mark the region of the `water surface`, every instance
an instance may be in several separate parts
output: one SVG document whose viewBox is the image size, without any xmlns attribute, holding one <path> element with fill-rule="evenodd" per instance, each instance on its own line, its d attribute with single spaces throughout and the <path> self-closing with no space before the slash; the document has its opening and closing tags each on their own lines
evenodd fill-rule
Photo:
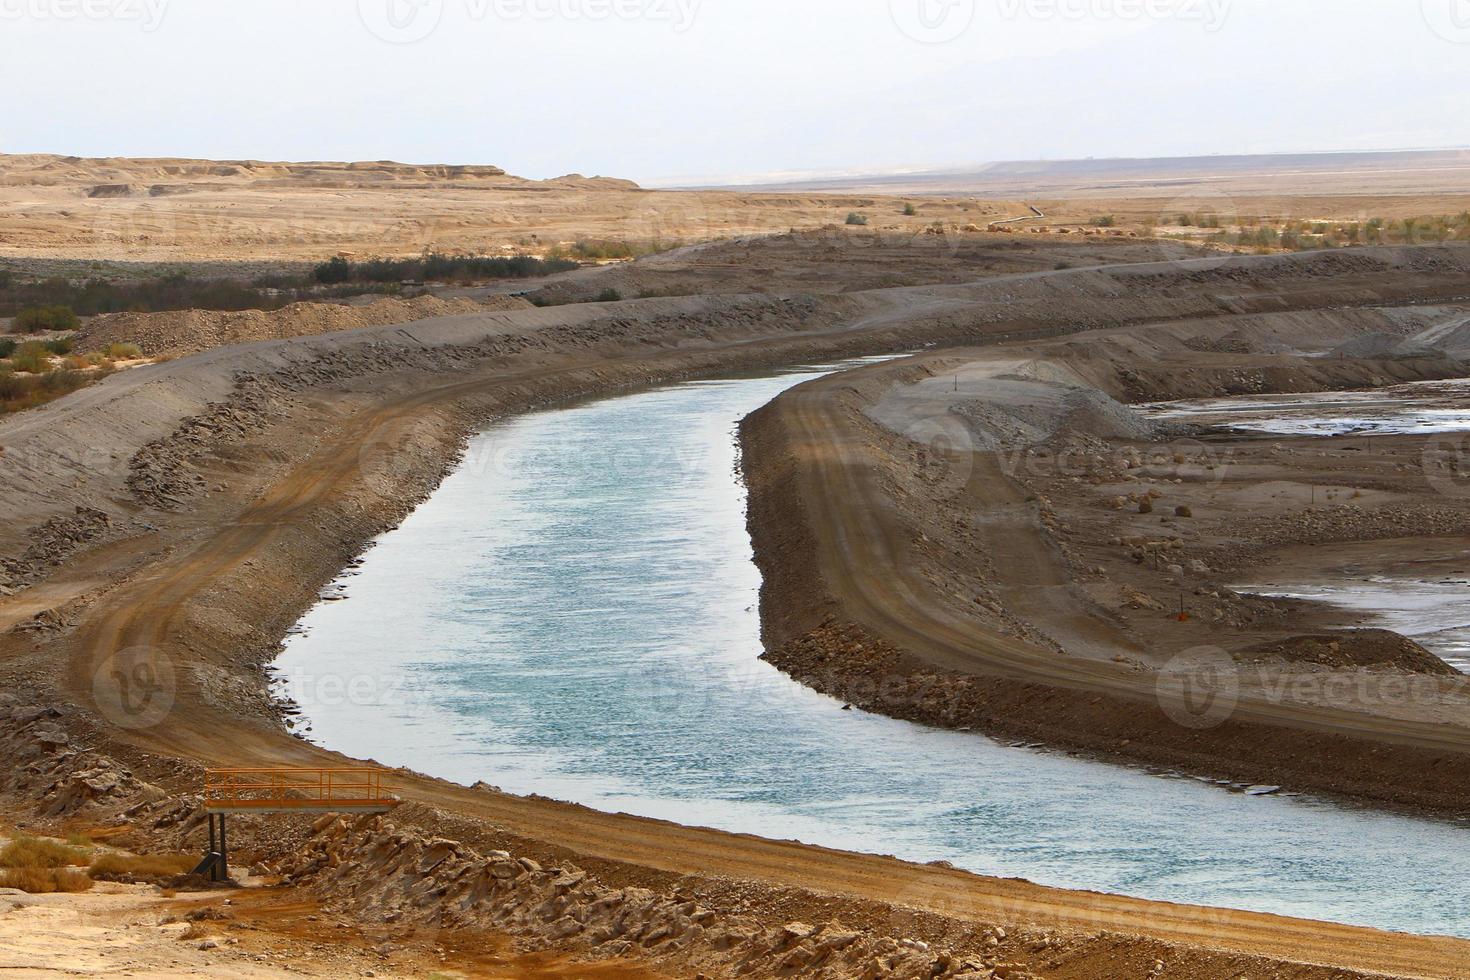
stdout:
<svg viewBox="0 0 1470 980">
<path fill-rule="evenodd" d="M 285 690 L 303 705 L 316 741 L 356 756 L 456 780 L 572 800 L 598 808 L 924 861 L 943 859 L 973 871 L 1183 902 L 1244 908 L 1419 932 L 1470 935 L 1470 849 L 1461 827 L 1281 796 L 1251 797 L 1212 785 L 1001 745 L 976 735 L 938 731 L 854 711 L 789 681 L 759 660 L 758 573 L 752 562 L 734 444 L 736 422 L 781 391 L 818 373 L 694 383 L 517 418 L 475 438 L 465 464 L 398 530 L 384 536 L 342 585 L 346 600 L 321 604 L 306 617 L 280 661 Z"/>
<path fill-rule="evenodd" d="M 1246 396 L 1165 402 L 1139 406 L 1151 418 L 1219 427 L 1230 431 L 1264 433 L 1284 436 L 1423 435 L 1470 431 L 1470 379 L 1413 383 L 1366 391 Z"/>
</svg>

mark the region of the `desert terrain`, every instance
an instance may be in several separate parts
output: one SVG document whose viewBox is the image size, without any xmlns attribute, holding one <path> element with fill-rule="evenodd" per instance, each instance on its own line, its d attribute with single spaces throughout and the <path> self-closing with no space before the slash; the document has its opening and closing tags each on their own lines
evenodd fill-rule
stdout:
<svg viewBox="0 0 1470 980">
<path fill-rule="evenodd" d="M 1141 225 L 1066 235 L 987 228 L 1032 206 L 1029 199 L 928 196 L 907 216 L 904 197 L 862 192 L 648 192 L 604 178 L 525 182 L 495 169 L 28 158 L 6 159 L 0 237 L 12 276 L 48 275 L 93 260 L 126 278 L 175 262 L 212 276 L 441 249 L 490 256 L 596 239 L 659 247 L 656 254 L 509 282 L 457 282 L 371 303 L 311 303 L 270 310 L 170 310 L 96 315 L 75 332 L 79 352 L 135 344 L 139 358 L 82 389 L 0 419 L 0 738 L 12 763 L 0 777 L 0 820 L 33 833 L 86 835 L 135 852 L 202 852 L 201 791 L 206 767 L 352 765 L 354 761 L 292 733 L 266 673 L 288 631 L 377 536 L 400 524 L 454 468 L 470 432 L 534 409 L 682 380 L 859 355 L 904 356 L 800 386 L 750 418 L 740 431 L 768 659 L 802 682 L 866 710 L 1123 763 L 1451 818 L 1465 816 L 1467 695 L 1452 668 L 1413 641 L 1357 627 L 1341 610 L 1241 592 L 1255 566 L 1303 564 L 1313 548 L 1381 544 L 1392 555 L 1455 551 L 1470 510 L 1428 477 L 1425 435 L 1260 438 L 1158 423 L 1132 406 L 1174 399 L 1368 389 L 1466 377 L 1461 324 L 1470 312 L 1470 249 L 1455 242 L 1253 252 L 1148 237 Z M 1040 886 L 933 865 L 700 829 L 399 772 L 391 780 L 402 803 L 388 817 L 232 817 L 235 847 L 251 854 L 243 891 L 190 893 L 187 881 L 0 902 L 0 956 L 36 971 L 37 936 L 121 935 L 129 951 L 74 966 L 269 976 L 266 953 L 309 975 L 738 976 L 1021 978 L 1470 977 L 1470 942 Z M 241 942 L 159 941 L 163 918 L 227 893 Z M 1173 681 L 1230 682 L 1230 715 L 1202 726 Z M 136 717 L 118 676 L 163 684 L 157 716 Z M 1454 187 L 1433 186 L 1435 213 L 1450 213 Z M 1379 697 L 1386 681 L 1433 697 Z M 1203 668 L 1179 654 L 1209 648 Z"/>
<path fill-rule="evenodd" d="M 646 190 L 627 180 L 571 175 L 546 181 L 524 180 L 495 167 L 423 166 L 393 163 L 297 164 L 252 161 L 144 160 L 0 155 L 0 256 L 34 262 L 42 259 L 142 263 L 199 262 L 272 267 L 291 262 L 315 262 L 338 253 L 386 256 L 418 254 L 426 250 L 465 250 L 485 255 L 544 249 L 584 239 L 663 247 L 736 236 L 843 224 L 850 212 L 883 206 L 882 224 L 917 233 L 934 221 L 982 224 L 1009 216 L 1006 203 L 963 196 L 926 201 L 924 215 L 906 216 L 894 198 L 867 194 L 767 194 L 732 191 L 682 192 Z"/>
</svg>

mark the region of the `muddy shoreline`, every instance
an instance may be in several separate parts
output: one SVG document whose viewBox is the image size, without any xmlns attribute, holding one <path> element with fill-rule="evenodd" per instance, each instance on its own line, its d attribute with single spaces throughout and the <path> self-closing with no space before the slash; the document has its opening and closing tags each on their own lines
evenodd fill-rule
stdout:
<svg viewBox="0 0 1470 980">
<path fill-rule="evenodd" d="M 886 630 L 883 604 L 850 605 L 856 597 L 880 594 L 895 566 L 835 572 L 834 562 L 863 564 L 834 546 L 834 533 L 849 541 L 856 532 L 832 530 L 830 517 L 855 491 L 835 489 L 845 479 L 881 486 L 864 506 L 870 534 L 890 536 L 882 562 L 914 563 L 923 570 L 910 589 L 938 581 L 937 563 L 953 564 L 970 544 L 961 537 L 950 547 L 927 541 L 964 517 L 944 509 L 928 510 L 925 483 L 877 461 L 904 457 L 906 441 L 872 423 L 862 408 L 889 386 L 944 373 L 943 364 L 955 357 L 938 353 L 809 383 L 749 417 L 740 432 L 751 499 L 749 525 L 764 583 L 761 602 L 768 661 L 804 684 L 865 710 L 949 729 L 970 730 L 1017 743 L 1043 743 L 1096 759 L 1176 772 L 1234 784 L 1282 786 L 1351 802 L 1442 817 L 1463 818 L 1470 810 L 1470 758 L 1460 751 L 1320 730 L 1300 723 L 1287 728 L 1240 714 L 1213 725 L 1182 725 L 1162 706 L 1149 673 L 1125 696 L 1073 679 L 993 666 L 956 671 L 907 648 Z M 1056 543 L 1080 580 L 1092 577 L 1095 549 L 1082 558 L 1073 553 L 1070 538 L 1045 531 L 1074 517 L 1057 502 L 1054 517 L 1044 502 L 1038 528 Z M 1385 374 L 1377 368 L 1338 363 L 1334 370 L 1280 371 L 1278 377 L 1298 380 L 1297 390 L 1321 390 L 1329 378 Z M 968 612 L 962 603 L 934 616 L 973 617 L 976 630 L 1010 630 L 985 611 L 996 607 L 992 594 L 982 590 Z M 800 406 L 819 402 L 840 432 L 831 438 L 845 458 L 839 465 L 809 435 L 819 423 Z M 1041 501 L 1057 491 L 1055 480 L 1030 490 Z M 977 572 L 980 591 L 994 570 Z M 1470 515 L 1457 514 L 1458 526 L 1470 526 Z M 966 580 L 942 588 L 963 591 Z"/>
<path fill-rule="evenodd" d="M 878 353 L 929 343 L 1073 333 L 1078 318 L 1059 308 L 1038 324 L 1005 320 L 995 310 L 970 313 L 959 296 L 868 309 L 862 329 L 845 326 L 859 311 L 845 302 L 747 327 L 744 340 L 719 331 L 739 303 L 727 303 L 703 320 L 662 303 L 659 323 L 614 310 L 562 335 L 555 347 L 534 332 L 466 346 L 429 347 L 412 336 L 383 349 L 385 331 L 346 346 L 308 345 L 283 368 L 253 372 L 252 404 L 214 403 L 246 413 L 229 423 L 173 430 L 153 442 L 159 486 L 186 489 L 167 508 L 133 498 L 113 534 L 68 552 L 40 586 L 61 596 L 39 627 L 5 635 L 3 669 L 13 704 L 5 740 L 35 762 L 4 784 L 11 804 L 31 808 L 40 800 L 56 819 L 84 813 L 150 828 L 187 804 L 204 764 L 340 765 L 337 755 L 288 737 L 267 692 L 265 670 L 287 630 L 374 537 L 399 523 L 459 460 L 465 436 L 494 418 L 572 400 L 718 373 Z M 1104 902 L 1099 898 L 1027 890 L 1023 904 L 1010 885 L 888 861 L 802 849 L 606 815 L 545 801 L 453 787 L 404 771 L 403 792 L 427 804 L 404 815 L 419 831 L 470 836 L 472 826 L 490 826 L 498 839 L 524 841 L 531 852 L 569 853 L 611 887 L 667 889 L 697 868 L 699 878 L 742 879 L 744 892 L 780 911 L 824 909 L 885 935 L 854 895 L 910 906 L 953 911 L 952 923 L 1048 921 L 1022 905 Z M 1192 976 L 1235 975 L 1247 967 L 1237 954 L 1183 950 L 1162 926 L 1142 938 L 1101 936 L 1138 914 L 1098 910 L 1056 915 L 1056 928 L 1093 937 L 1069 948 L 1077 977 L 1104 976 L 1121 961 L 1145 969 L 1161 952 L 1193 965 Z M 141 648 L 172 663 L 179 683 L 166 725 L 118 726 L 94 697 L 96 678 L 110 651 Z M 954 896 L 981 888 L 1007 893 L 998 913 L 957 908 Z M 1217 300 L 1196 298 L 1137 309 L 1131 315 L 1156 320 L 1182 308 L 1219 310 Z M 1053 957 L 1051 939 L 1020 953 L 1036 964 Z M 121 500 L 123 474 L 98 475 L 119 489 L 87 498 Z M 1296 953 L 1296 939 L 1273 952 L 1272 961 L 1329 953 Z M 1324 976 L 1318 967 L 1296 967 L 1291 976 Z M 34 496 L 14 516 L 38 513 Z M 60 728 L 67 742 L 37 741 Z M 71 410 L 65 400 L 37 419 Z M 1094 318 L 1122 315 L 1119 304 Z"/>
</svg>

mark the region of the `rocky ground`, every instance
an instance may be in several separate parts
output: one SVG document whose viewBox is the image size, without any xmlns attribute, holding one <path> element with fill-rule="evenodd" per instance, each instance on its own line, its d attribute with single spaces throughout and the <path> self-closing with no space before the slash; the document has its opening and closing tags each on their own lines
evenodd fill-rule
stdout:
<svg viewBox="0 0 1470 980">
<path fill-rule="evenodd" d="M 687 377 L 934 344 L 1018 342 L 1153 321 L 1196 321 L 1195 335 L 1230 334 L 1249 310 L 1284 317 L 1305 335 L 1385 325 L 1372 310 L 1315 315 L 1320 306 L 1451 299 L 1461 288 L 1470 260 L 1454 249 L 1241 260 L 1260 280 L 1209 263 L 1024 272 L 973 283 L 831 294 L 669 297 L 454 316 L 213 350 L 121 374 L 42 409 L 0 422 L 1 542 L 13 594 L 0 600 L 0 675 L 9 698 L 0 725 L 12 766 L 3 793 L 17 820 L 100 822 L 169 846 L 199 846 L 198 786 L 204 765 L 342 765 L 345 760 L 290 735 L 263 672 L 286 629 L 369 540 L 401 519 L 455 462 L 464 434 L 487 420 L 550 403 Z M 244 823 L 239 842 L 343 915 L 372 917 L 385 908 L 384 880 L 403 885 L 406 928 L 453 922 L 600 960 L 630 955 L 678 975 L 854 975 L 1221 976 L 1456 975 L 1462 944 L 1058 891 L 884 859 L 719 834 L 461 787 L 402 772 L 393 775 L 405 805 L 387 827 Z M 1135 737 L 1178 761 L 1194 749 L 1140 730 Z M 768 580 L 806 602 L 814 593 L 777 570 Z M 768 630 L 807 616 L 806 605 L 767 615 Z M 120 676 L 163 696 L 140 702 L 121 688 Z M 712 922 L 730 946 L 703 939 Z M 556 881 L 586 872 L 564 895 Z"/>
</svg>

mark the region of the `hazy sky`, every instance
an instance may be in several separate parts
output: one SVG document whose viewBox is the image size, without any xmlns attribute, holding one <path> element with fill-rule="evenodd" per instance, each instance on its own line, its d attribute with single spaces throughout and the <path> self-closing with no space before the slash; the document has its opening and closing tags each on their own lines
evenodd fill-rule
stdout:
<svg viewBox="0 0 1470 980">
<path fill-rule="evenodd" d="M 576 171 L 630 177 L 650 184 L 695 177 L 947 166 L 1007 159 L 1470 145 L 1470 0 L 0 0 L 0 76 L 9 95 L 0 118 L 0 151 L 105 155 L 490 163 L 533 178 Z"/>
</svg>

